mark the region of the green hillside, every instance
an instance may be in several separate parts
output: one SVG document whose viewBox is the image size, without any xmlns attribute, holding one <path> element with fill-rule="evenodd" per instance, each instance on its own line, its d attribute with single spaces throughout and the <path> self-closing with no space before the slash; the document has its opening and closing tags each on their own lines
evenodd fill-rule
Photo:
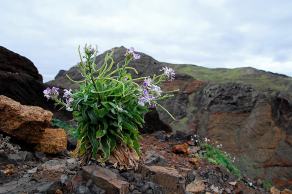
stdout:
<svg viewBox="0 0 292 194">
<path fill-rule="evenodd" d="M 287 76 L 264 71 L 249 67 L 237 68 L 232 69 L 222 68 L 207 68 L 199 66 L 193 65 L 183 65 L 167 64 L 173 67 L 176 71 L 180 73 L 189 75 L 199 80 L 204 80 L 212 82 L 222 83 L 229 82 L 236 82 L 250 84 L 256 88 L 260 90 L 265 90 L 270 89 L 278 91 L 284 91 L 292 93 L 292 78 Z"/>
</svg>

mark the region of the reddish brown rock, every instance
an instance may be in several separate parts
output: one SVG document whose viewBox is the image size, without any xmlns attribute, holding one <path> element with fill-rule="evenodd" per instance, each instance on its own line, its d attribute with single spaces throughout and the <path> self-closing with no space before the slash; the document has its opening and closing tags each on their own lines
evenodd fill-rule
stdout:
<svg viewBox="0 0 292 194">
<path fill-rule="evenodd" d="M 202 164 L 202 163 L 201 159 L 197 157 L 192 157 L 194 158 L 191 158 L 190 157 L 189 162 L 194 165 L 194 169 L 198 169 Z"/>
<path fill-rule="evenodd" d="M 36 151 L 47 153 L 57 153 L 66 150 L 67 146 L 67 135 L 64 129 L 60 128 L 45 128 L 42 132 L 42 137 L 39 139 L 35 138 L 31 138 L 31 142 L 36 144 L 36 148 L 35 146 Z"/>
<path fill-rule="evenodd" d="M 62 129 L 54 129 L 50 127 L 50 123 L 53 114 L 49 111 L 47 111 L 39 107 L 22 105 L 20 103 L 13 100 L 5 96 L 1 95 L 0 98 L 0 131 L 5 133 L 15 138 L 16 139 L 21 140 L 29 144 L 34 145 L 36 150 L 41 152 L 50 153 L 57 153 L 65 150 L 67 146 L 67 139 L 65 131 Z"/>
<path fill-rule="evenodd" d="M 172 149 L 172 152 L 178 154 L 187 154 L 185 155 L 189 154 L 189 145 L 187 143 L 183 143 L 183 144 L 174 145 Z"/>
<path fill-rule="evenodd" d="M 108 169 L 94 165 L 92 166 L 85 166 L 82 168 L 83 176 L 85 179 L 89 179 L 93 180 L 94 184 L 95 184 L 99 187 L 105 190 L 107 194 L 124 194 L 128 193 L 129 187 L 129 183 L 121 179 L 121 177 L 115 173 Z"/>
</svg>

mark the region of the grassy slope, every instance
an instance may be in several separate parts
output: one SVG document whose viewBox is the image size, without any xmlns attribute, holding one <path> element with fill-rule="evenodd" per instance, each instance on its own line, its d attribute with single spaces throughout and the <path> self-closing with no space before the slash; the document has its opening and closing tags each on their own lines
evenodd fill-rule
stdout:
<svg viewBox="0 0 292 194">
<path fill-rule="evenodd" d="M 223 83 L 232 81 L 233 82 L 237 82 L 249 84 L 253 85 L 256 88 L 262 90 L 270 89 L 278 91 L 284 91 L 292 93 L 292 78 L 281 75 L 263 71 L 248 67 L 246 68 L 236 68 L 232 69 L 220 68 L 216 68 L 212 69 L 193 65 L 176 65 L 170 64 L 177 72 L 190 75 L 199 80 L 205 80 L 218 83 Z"/>
</svg>

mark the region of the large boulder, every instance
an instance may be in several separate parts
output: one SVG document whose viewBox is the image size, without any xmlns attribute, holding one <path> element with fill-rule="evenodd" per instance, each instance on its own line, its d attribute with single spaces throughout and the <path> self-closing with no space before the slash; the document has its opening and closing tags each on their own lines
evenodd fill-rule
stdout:
<svg viewBox="0 0 292 194">
<path fill-rule="evenodd" d="M 32 105 L 43 106 L 46 102 L 45 98 L 43 97 L 42 92 L 44 88 L 42 76 L 39 73 L 37 69 L 32 62 L 28 59 L 24 57 L 5 48 L 0 46 L 0 94 L 7 96 L 23 104 Z"/>
<path fill-rule="evenodd" d="M 67 137 L 64 129 L 56 128 L 51 128 L 50 124 L 53 114 L 49 111 L 43 109 L 39 107 L 22 105 L 20 103 L 13 100 L 5 96 L 0 95 L 0 132 L 7 134 L 18 140 L 22 141 L 31 146 L 33 146 L 36 151 L 47 153 L 57 153 L 66 150 L 67 144 Z"/>
</svg>

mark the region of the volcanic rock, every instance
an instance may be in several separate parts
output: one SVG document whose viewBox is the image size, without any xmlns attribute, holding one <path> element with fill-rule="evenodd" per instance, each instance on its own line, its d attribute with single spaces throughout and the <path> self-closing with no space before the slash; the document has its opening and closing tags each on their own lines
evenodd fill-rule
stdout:
<svg viewBox="0 0 292 194">
<path fill-rule="evenodd" d="M 144 178 L 154 182 L 155 183 L 161 186 L 165 193 L 174 194 L 184 194 L 185 192 L 185 177 L 180 174 L 175 168 L 159 166 L 142 166 L 141 169 L 141 173 Z"/>
<path fill-rule="evenodd" d="M 45 98 L 43 96 L 42 92 L 44 88 L 42 76 L 39 73 L 37 69 L 32 62 L 28 59 L 1 46 L 0 47 L 0 95 L 4 95 L 9 97 L 23 104 L 30 105 L 45 106 L 46 102 Z"/>
<path fill-rule="evenodd" d="M 94 184 L 103 189 L 109 194 L 114 194 L 118 193 L 121 194 L 125 194 L 128 192 L 129 188 L 129 183 L 121 179 L 121 177 L 110 170 L 97 166 L 85 166 L 81 169 L 83 170 L 83 175 L 85 179 L 89 179 L 93 180 Z"/>
<path fill-rule="evenodd" d="M 224 149 L 237 158 L 236 163 L 242 171 L 252 177 L 273 180 L 274 184 L 285 187 L 291 186 L 292 172 L 292 147 L 289 142 L 289 138 L 292 132 L 292 104 L 291 98 L 280 93 L 275 94 L 266 92 L 259 92 L 247 85 L 230 83 L 228 84 L 215 85 L 210 84 L 202 90 L 199 98 L 197 98 L 197 106 L 199 109 L 193 119 L 193 125 L 197 126 L 198 133 L 202 136 L 206 136 L 218 144 L 222 144 Z"/>
<path fill-rule="evenodd" d="M 38 151 L 48 153 L 57 153 L 66 150 L 67 140 L 66 134 L 64 130 L 59 128 L 50 128 L 50 122 L 52 118 L 52 113 L 43 109 L 39 107 L 22 105 L 20 103 L 13 100 L 5 96 L 0 95 L 0 131 L 9 135 L 28 144 L 32 145 Z"/>
</svg>

